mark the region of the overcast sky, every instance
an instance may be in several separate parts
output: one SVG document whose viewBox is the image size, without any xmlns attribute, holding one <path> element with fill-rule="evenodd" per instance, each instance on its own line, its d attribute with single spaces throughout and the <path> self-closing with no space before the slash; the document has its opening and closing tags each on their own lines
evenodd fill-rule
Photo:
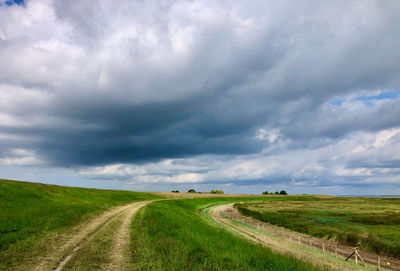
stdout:
<svg viewBox="0 0 400 271">
<path fill-rule="evenodd" d="M 222 189 L 226 192 L 257 193 L 284 189 L 291 193 L 346 194 L 400 194 L 400 0 L 274 1 L 207 0 L 179 1 L 151 0 L 134 1 L 88 0 L 44 0 L 0 1 L 0 177 L 5 178 L 77 186 L 153 191 Z"/>
</svg>

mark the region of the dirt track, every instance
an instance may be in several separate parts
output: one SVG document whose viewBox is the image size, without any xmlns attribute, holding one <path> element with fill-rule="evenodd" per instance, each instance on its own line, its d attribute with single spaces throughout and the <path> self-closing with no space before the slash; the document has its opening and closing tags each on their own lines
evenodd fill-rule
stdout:
<svg viewBox="0 0 400 271">
<path fill-rule="evenodd" d="M 218 223 L 229 230 L 247 239 L 272 249 L 279 252 L 292 255 L 301 260 L 312 264 L 325 270 L 376 270 L 376 267 L 364 267 L 360 265 L 355 265 L 354 263 L 344 262 L 343 258 L 336 258 L 334 254 L 321 252 L 315 248 L 311 248 L 304 246 L 298 245 L 295 241 L 291 242 L 276 234 L 277 230 L 287 231 L 287 230 L 264 223 L 269 226 L 263 229 L 266 231 L 261 231 L 238 222 L 227 217 L 222 214 L 231 213 L 236 219 L 241 216 L 233 206 L 233 204 L 227 204 L 215 207 L 209 210 L 210 216 Z"/>
<path fill-rule="evenodd" d="M 36 260 L 36 261 L 30 270 L 41 271 L 60 271 L 66 269 L 78 270 L 81 268 L 66 268 L 80 256 L 80 254 L 85 253 L 85 249 L 90 246 L 100 236 L 113 224 L 116 225 L 116 229 L 111 231 L 112 244 L 107 250 L 107 255 L 103 256 L 107 259 L 107 264 L 100 269 L 105 270 L 124 270 L 124 266 L 129 246 L 129 228 L 133 215 L 142 207 L 152 201 L 143 201 L 134 203 L 116 208 L 75 227 L 67 232 L 58 235 L 50 245 L 51 248 L 49 253 Z M 26 270 L 27 265 L 24 265 L 24 269 L 20 270 Z"/>
</svg>

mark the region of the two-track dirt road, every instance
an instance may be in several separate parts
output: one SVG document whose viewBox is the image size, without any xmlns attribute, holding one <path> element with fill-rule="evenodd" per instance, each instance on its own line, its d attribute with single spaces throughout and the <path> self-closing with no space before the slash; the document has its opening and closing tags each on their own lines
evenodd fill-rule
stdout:
<svg viewBox="0 0 400 271">
<path fill-rule="evenodd" d="M 142 201 L 115 208 L 85 222 L 64 233 L 58 234 L 55 237 L 48 240 L 48 253 L 28 263 L 24 263 L 20 266 L 16 266 L 13 270 L 56 271 L 67 270 L 125 270 L 128 266 L 130 246 L 130 227 L 134 214 L 142 207 L 152 201 Z"/>
</svg>

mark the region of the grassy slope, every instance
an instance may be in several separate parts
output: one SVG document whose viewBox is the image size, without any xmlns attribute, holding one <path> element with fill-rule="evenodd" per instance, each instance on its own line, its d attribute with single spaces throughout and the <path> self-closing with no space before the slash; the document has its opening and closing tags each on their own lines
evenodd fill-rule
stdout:
<svg viewBox="0 0 400 271">
<path fill-rule="evenodd" d="M 237 204 L 236 207 L 244 214 L 260 220 L 314 236 L 336 239 L 343 243 L 350 245 L 358 245 L 366 250 L 374 252 L 388 254 L 395 257 L 400 257 L 400 198 L 327 198 L 305 197 L 283 197 L 279 198 L 264 199 L 264 203 Z"/>
<path fill-rule="evenodd" d="M 244 199 L 240 198 L 196 198 L 155 202 L 142 209 L 138 214 L 135 221 L 132 225 L 132 254 L 133 270 L 316 270 L 316 269 L 291 257 L 274 253 L 267 249 L 238 237 L 215 225 L 205 216 L 201 213 L 200 209 L 213 204 L 247 200 L 255 200 L 255 198 Z"/>
<path fill-rule="evenodd" d="M 160 197 L 144 193 L 126 191 L 104 190 L 66 187 L 34 183 L 29 183 L 4 180 L 0 180 L 0 270 L 1 267 L 21 259 L 22 254 L 28 249 L 38 240 L 47 234 L 65 230 L 92 216 L 100 213 L 108 209 L 113 206 L 120 205 L 130 202 L 151 199 L 160 198 Z"/>
</svg>

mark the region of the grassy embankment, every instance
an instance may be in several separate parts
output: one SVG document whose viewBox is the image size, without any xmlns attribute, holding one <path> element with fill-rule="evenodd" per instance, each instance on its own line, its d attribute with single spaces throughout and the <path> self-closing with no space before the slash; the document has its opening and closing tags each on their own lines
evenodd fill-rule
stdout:
<svg viewBox="0 0 400 271">
<path fill-rule="evenodd" d="M 263 221 L 313 236 L 337 240 L 342 243 L 353 246 L 358 245 L 363 249 L 372 252 L 388 255 L 399 258 L 400 256 L 400 198 L 364 198 L 356 197 L 352 198 L 344 197 L 339 197 L 325 198 L 308 196 L 294 197 L 266 198 L 261 202 L 254 203 L 236 204 L 235 207 L 243 214 L 254 218 Z"/>
<path fill-rule="evenodd" d="M 0 269 L 4 268 L 8 265 L 29 258 L 29 254 L 40 254 L 39 250 L 44 248 L 35 246 L 36 242 L 45 236 L 66 230 L 77 224 L 114 206 L 121 205 L 131 202 L 151 199 L 162 198 L 151 194 L 127 191 L 105 190 L 67 187 L 34 183 L 29 183 L 5 180 L 0 180 Z"/>
<path fill-rule="evenodd" d="M 256 200 L 256 198 L 228 198 L 203 198 L 172 200 L 156 202 L 141 209 L 132 224 L 132 261 L 134 270 L 318 270 L 311 266 L 286 255 L 282 255 L 252 243 L 232 234 L 213 223 L 210 218 L 201 213 L 201 209 L 214 204 L 248 200 Z"/>
</svg>

